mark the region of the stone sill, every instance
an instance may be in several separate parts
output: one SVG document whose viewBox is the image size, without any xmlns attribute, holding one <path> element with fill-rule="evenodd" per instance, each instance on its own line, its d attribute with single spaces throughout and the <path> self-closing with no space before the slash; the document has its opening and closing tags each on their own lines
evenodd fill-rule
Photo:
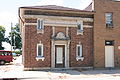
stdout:
<svg viewBox="0 0 120 80">
<path fill-rule="evenodd" d="M 36 57 L 36 59 L 37 61 L 42 60 L 43 62 L 45 58 L 41 56 L 42 57 Z"/>
<path fill-rule="evenodd" d="M 77 31 L 77 35 L 80 35 L 78 34 L 83 35 L 83 30 L 79 31 L 78 29 Z"/>
<path fill-rule="evenodd" d="M 43 29 L 37 29 L 37 33 L 39 33 L 37 34 L 42 33 L 43 35 L 44 31 Z"/>
<path fill-rule="evenodd" d="M 76 60 L 79 61 L 79 60 L 83 61 L 84 59 L 84 57 L 76 57 Z"/>
</svg>

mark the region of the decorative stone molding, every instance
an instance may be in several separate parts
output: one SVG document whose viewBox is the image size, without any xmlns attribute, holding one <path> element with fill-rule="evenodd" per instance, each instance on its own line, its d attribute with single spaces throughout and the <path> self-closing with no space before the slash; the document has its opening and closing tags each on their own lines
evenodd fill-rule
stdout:
<svg viewBox="0 0 120 80">
<path fill-rule="evenodd" d="M 35 18 L 48 19 L 52 19 L 61 20 L 59 19 L 64 20 L 81 20 L 86 21 L 93 22 L 93 18 L 87 18 L 75 17 L 68 17 L 56 16 L 51 16 L 39 15 L 24 15 L 23 18 Z"/>
<path fill-rule="evenodd" d="M 43 57 L 36 57 L 37 62 L 38 61 L 40 60 L 44 61 L 45 58 Z"/>
<path fill-rule="evenodd" d="M 55 28 L 56 27 L 52 26 L 52 37 L 55 36 Z"/>
<path fill-rule="evenodd" d="M 66 38 L 63 32 L 59 32 L 56 37 L 56 38 L 61 39 L 65 39 Z"/>
<path fill-rule="evenodd" d="M 69 35 L 67 38 L 66 35 L 62 32 L 57 33 L 55 36 L 52 37 L 53 40 L 70 40 Z"/>
<path fill-rule="evenodd" d="M 83 61 L 84 59 L 84 57 L 76 57 L 76 60 L 79 61 L 79 60 Z"/>
<path fill-rule="evenodd" d="M 85 22 L 93 22 L 93 18 L 88 18 L 74 17 L 68 17 L 56 16 L 52 16 L 38 15 L 25 15 L 23 16 L 24 20 L 26 18 L 30 18 L 39 19 L 37 18 L 45 20 L 44 21 L 44 25 L 55 26 L 62 26 L 67 27 L 65 26 L 72 27 L 77 27 L 78 22 L 84 21 Z M 36 25 L 36 23 L 25 23 L 25 25 L 31 25 L 29 24 L 33 25 Z"/>
<path fill-rule="evenodd" d="M 73 26 L 74 25 L 61 25 L 62 28 L 63 27 L 77 27 L 77 25 Z M 45 26 L 48 26 L 46 25 L 51 26 L 49 25 L 53 26 L 54 25 L 54 27 L 59 26 L 61 26 L 57 24 L 58 25 L 54 24 L 49 24 L 44 23 Z M 37 26 L 37 23 L 25 23 L 24 26 L 27 25 L 32 25 Z M 93 26 L 87 25 L 83 25 L 84 28 L 93 28 Z"/>
<path fill-rule="evenodd" d="M 78 23 L 83 22 L 93 22 L 93 18 L 88 18 L 74 17 L 63 17 L 59 16 L 61 17 L 57 16 L 51 16 L 37 15 L 24 15 L 23 18 L 30 18 L 39 19 L 43 19 L 44 21 L 44 26 L 55 26 L 68 27 L 77 27 Z M 37 23 L 26 23 L 23 25 L 37 25 Z M 89 28 L 89 25 L 88 26 Z M 85 25 L 85 27 L 86 27 L 86 26 Z"/>
</svg>

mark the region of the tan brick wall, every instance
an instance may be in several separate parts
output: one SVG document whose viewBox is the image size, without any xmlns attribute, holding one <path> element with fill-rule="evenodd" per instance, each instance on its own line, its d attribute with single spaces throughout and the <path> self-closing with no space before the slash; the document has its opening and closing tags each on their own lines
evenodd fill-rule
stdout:
<svg viewBox="0 0 120 80">
<path fill-rule="evenodd" d="M 120 13 L 119 15 L 120 11 L 120 2 L 115 2 L 111 0 L 112 1 L 106 0 L 94 0 L 95 2 L 95 8 L 94 23 L 94 67 L 101 68 L 105 67 L 105 43 L 104 45 L 106 39 L 107 40 L 114 40 L 115 44 L 114 43 L 115 51 L 114 49 L 115 53 L 114 51 L 115 58 L 114 56 L 115 60 L 115 67 L 120 67 L 120 49 L 119 51 L 118 47 L 120 44 L 120 37 L 119 39 L 120 35 Z M 113 24 L 114 28 L 106 28 L 105 21 L 105 13 L 107 12 L 112 12 L 113 14 Z"/>
</svg>

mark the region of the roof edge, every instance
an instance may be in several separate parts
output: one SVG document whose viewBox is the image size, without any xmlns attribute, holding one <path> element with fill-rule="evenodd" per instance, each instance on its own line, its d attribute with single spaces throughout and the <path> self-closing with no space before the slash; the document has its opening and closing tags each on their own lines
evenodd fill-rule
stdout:
<svg viewBox="0 0 120 80">
<path fill-rule="evenodd" d="M 58 9 L 56 8 L 56 9 L 52 9 L 52 8 L 41 8 L 41 6 L 28 6 L 28 7 L 26 6 L 26 7 L 19 7 L 19 9 L 24 8 L 24 9 L 40 9 L 40 10 L 59 10 L 59 11 L 74 11 L 74 12 L 93 12 L 93 11 L 88 11 L 84 9 L 84 10 L 74 9 L 74 8 L 68 8 L 69 7 L 57 6 L 55 5 L 56 7 L 61 7 L 65 9 Z M 48 5 L 47 5 L 48 6 Z M 42 7 L 43 7 L 43 6 Z M 65 8 L 66 8 L 66 9 Z"/>
</svg>

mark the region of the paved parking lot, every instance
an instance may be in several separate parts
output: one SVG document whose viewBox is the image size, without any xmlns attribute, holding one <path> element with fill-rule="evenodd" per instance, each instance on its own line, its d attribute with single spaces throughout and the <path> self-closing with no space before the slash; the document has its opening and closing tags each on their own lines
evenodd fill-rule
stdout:
<svg viewBox="0 0 120 80">
<path fill-rule="evenodd" d="M 120 70 L 89 70 L 85 71 L 69 70 L 51 70 L 35 71 L 23 71 L 23 67 L 21 63 L 21 56 L 17 58 L 18 59 L 13 62 L 13 63 L 5 65 L 0 65 L 0 79 L 5 78 L 17 78 L 19 80 L 89 80 L 87 79 L 92 80 L 120 80 Z"/>
</svg>

